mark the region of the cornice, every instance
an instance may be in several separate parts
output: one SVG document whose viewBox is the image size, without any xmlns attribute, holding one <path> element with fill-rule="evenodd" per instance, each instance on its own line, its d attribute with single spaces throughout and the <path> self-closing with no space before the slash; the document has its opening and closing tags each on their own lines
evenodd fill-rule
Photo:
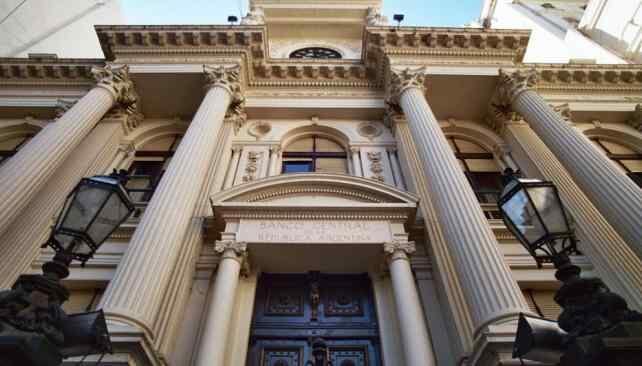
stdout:
<svg viewBox="0 0 642 366">
<path fill-rule="evenodd" d="M 87 85 L 93 85 L 95 82 L 91 71 L 93 67 L 103 67 L 105 64 L 104 60 L 98 59 L 42 59 L 20 58 L 0 58 L 0 85 L 28 85 L 32 86 L 45 85 L 70 86 Z"/>
<path fill-rule="evenodd" d="M 601 92 L 630 93 L 642 92 L 642 64 L 613 64 L 609 65 L 589 64 L 520 64 L 517 69 L 534 69 L 537 74 L 537 81 L 534 88 L 539 91 L 563 93 Z"/>
</svg>

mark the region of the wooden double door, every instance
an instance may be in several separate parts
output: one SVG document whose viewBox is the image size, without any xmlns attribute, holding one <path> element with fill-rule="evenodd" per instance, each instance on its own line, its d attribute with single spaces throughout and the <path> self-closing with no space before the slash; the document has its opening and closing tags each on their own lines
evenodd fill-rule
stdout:
<svg viewBox="0 0 642 366">
<path fill-rule="evenodd" d="M 333 366 L 381 366 L 379 334 L 370 278 L 366 275 L 334 275 L 311 272 L 306 274 L 262 274 L 258 285 L 252 324 L 247 366 L 304 366 L 311 358 L 313 340 L 322 339 L 327 346 L 327 355 Z"/>
</svg>

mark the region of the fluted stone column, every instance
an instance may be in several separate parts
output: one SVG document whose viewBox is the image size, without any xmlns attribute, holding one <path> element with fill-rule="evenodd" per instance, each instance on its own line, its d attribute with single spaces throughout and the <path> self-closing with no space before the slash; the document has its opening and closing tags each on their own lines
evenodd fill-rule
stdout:
<svg viewBox="0 0 642 366">
<path fill-rule="evenodd" d="M 402 190 L 406 190 L 406 187 L 404 183 L 397 155 L 397 149 L 398 148 L 394 147 L 387 148 L 389 158 L 391 165 L 393 176 L 397 187 Z"/>
<path fill-rule="evenodd" d="M 505 124 L 503 134 L 507 142 L 513 146 L 513 153 L 523 161 L 522 167 L 527 168 L 529 163 L 533 164 L 538 172 L 546 179 L 552 181 L 557 187 L 566 207 L 577 224 L 578 235 L 582 251 L 589 259 L 596 269 L 600 276 L 610 288 L 626 298 L 630 306 L 642 310 L 642 260 L 636 256 L 632 250 L 603 217 L 544 143 L 527 124 L 522 122 Z M 537 172 L 528 172 L 531 176 L 538 176 Z"/>
<path fill-rule="evenodd" d="M 161 305 L 161 301 L 170 281 L 171 269 L 183 247 L 185 233 L 194 214 L 200 190 L 206 179 L 209 165 L 213 157 L 217 144 L 217 137 L 220 132 L 226 112 L 232 103 L 241 103 L 239 67 L 228 68 L 222 67 L 205 67 L 205 74 L 208 84 L 208 90 L 169 165 L 130 241 L 129 246 L 119 265 L 115 274 L 106 291 L 102 301 L 102 307 L 110 319 L 139 327 L 149 335 L 153 334 L 152 325 Z"/>
<path fill-rule="evenodd" d="M 271 153 L 270 158 L 269 169 L 268 176 L 274 176 L 279 174 L 279 172 L 280 174 L 278 162 L 279 164 L 279 158 L 281 150 L 281 146 L 279 145 L 275 145 L 270 148 Z"/>
<path fill-rule="evenodd" d="M 404 242 L 396 241 L 384 244 L 384 251 L 388 256 L 388 262 L 400 328 L 406 366 L 425 366 L 436 365 L 435 357 L 415 282 L 408 256 L 415 252 L 415 246 L 413 242 Z"/>
<path fill-rule="evenodd" d="M 233 146 L 232 149 L 232 154 L 229 166 L 228 166 L 226 179 L 224 185 L 224 189 L 232 187 L 236 174 L 237 169 L 239 162 L 242 149 L 240 146 Z"/>
<path fill-rule="evenodd" d="M 116 68 L 108 66 L 102 68 L 93 67 L 92 72 L 98 84 L 93 88 L 76 103 L 54 123 L 44 129 L 20 149 L 18 153 L 0 167 L 0 233 L 4 232 L 12 221 L 17 217 L 74 149 L 109 110 L 118 103 L 127 108 L 134 106 L 137 100 L 133 83 L 129 78 L 127 66 Z"/>
<path fill-rule="evenodd" d="M 225 352 L 229 330 L 241 268 L 246 259 L 247 247 L 245 243 L 228 240 L 215 242 L 215 251 L 221 255 L 217 271 L 214 287 L 210 295 L 209 303 L 206 310 L 204 327 L 200 340 L 195 366 L 224 366 Z"/>
<path fill-rule="evenodd" d="M 357 147 L 351 147 L 350 150 L 352 154 L 353 174 L 356 176 L 363 177 L 363 173 L 361 163 L 360 153 L 360 149 Z"/>
<path fill-rule="evenodd" d="M 390 70 L 389 101 L 400 106 L 407 118 L 410 131 L 421 160 L 438 221 L 443 230 L 444 238 L 451 249 L 473 322 L 476 335 L 488 325 L 517 317 L 520 312 L 530 312 L 522 294 L 500 252 L 499 245 L 464 174 L 461 169 L 441 129 L 424 96 L 424 68 L 416 70 Z"/>
<path fill-rule="evenodd" d="M 536 71 L 506 73 L 501 71 L 495 100 L 497 104 L 512 108 L 522 115 L 536 133 L 564 166 L 582 190 L 592 201 L 608 221 L 631 247 L 638 257 L 642 258 L 642 190 L 629 178 L 604 154 L 595 147 L 586 136 L 570 125 L 556 112 L 548 104 L 544 99 L 531 88 L 536 82 Z"/>
<path fill-rule="evenodd" d="M 51 224 L 69 193 L 83 176 L 90 176 L 106 172 L 108 166 L 117 154 L 119 143 L 124 133 L 119 121 L 109 121 L 98 124 L 54 173 L 45 186 L 35 196 L 0 237 L 0 253 L 2 253 L 3 263 L 0 267 L 0 288 L 10 288 L 20 274 L 26 273 L 32 263 L 38 256 L 41 244 L 46 241 L 50 231 Z"/>
</svg>

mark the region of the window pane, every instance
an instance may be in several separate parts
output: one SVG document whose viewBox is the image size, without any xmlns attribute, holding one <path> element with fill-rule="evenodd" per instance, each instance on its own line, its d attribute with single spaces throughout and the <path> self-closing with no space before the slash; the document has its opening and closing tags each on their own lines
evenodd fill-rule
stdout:
<svg viewBox="0 0 642 366">
<path fill-rule="evenodd" d="M 604 140 L 599 140 L 602 145 L 608 149 L 611 154 L 635 154 L 635 151 L 619 144 Z"/>
<path fill-rule="evenodd" d="M 494 160 L 486 159 L 466 159 L 466 162 L 470 171 L 477 172 L 494 172 L 500 170 Z"/>
<path fill-rule="evenodd" d="M 621 163 L 631 172 L 642 172 L 642 159 L 638 160 L 621 160 Z"/>
<path fill-rule="evenodd" d="M 345 151 L 342 146 L 335 142 L 334 141 L 322 138 L 317 138 L 316 143 L 316 151 L 319 152 L 345 152 Z"/>
<path fill-rule="evenodd" d="M 472 182 L 472 184 L 478 198 L 481 203 L 496 203 L 503 188 L 501 174 L 497 172 L 472 172 L 467 175 Z"/>
<path fill-rule="evenodd" d="M 312 161 L 284 161 L 283 166 L 282 173 L 291 173 L 312 172 Z"/>
<path fill-rule="evenodd" d="M 343 174 L 347 174 L 347 160 L 339 158 L 320 158 L 316 160 L 316 172 L 334 173 Z"/>
<path fill-rule="evenodd" d="M 286 151 L 299 152 L 312 152 L 313 150 L 313 138 L 309 137 L 311 138 L 305 138 L 295 141 L 289 145 L 288 146 L 285 150 Z"/>
<path fill-rule="evenodd" d="M 461 153 L 487 153 L 487 151 L 480 146 L 474 143 L 464 140 L 456 139 L 455 142 Z"/>
</svg>

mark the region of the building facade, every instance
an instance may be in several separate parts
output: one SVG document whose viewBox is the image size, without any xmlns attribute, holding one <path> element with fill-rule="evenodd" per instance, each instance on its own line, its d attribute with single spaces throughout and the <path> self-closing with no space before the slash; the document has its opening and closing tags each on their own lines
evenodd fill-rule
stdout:
<svg viewBox="0 0 642 366">
<path fill-rule="evenodd" d="M 524 312 L 555 319 L 559 311 L 551 296 L 559 285 L 550 266 L 540 269 L 503 224 L 496 207 L 504 168 L 520 169 L 524 175 L 554 181 L 574 221 L 582 254 L 572 259 L 588 275 L 598 275 L 636 309 L 642 309 L 642 106 L 642 66 L 634 64 L 524 63 L 531 34 L 528 30 L 389 26 L 379 11 L 381 0 L 251 0 L 251 12 L 237 25 L 132 26 L 120 25 L 95 27 L 106 59 L 0 59 L 0 254 L 0 288 L 10 287 L 19 274 L 38 270 L 53 253 L 39 248 L 64 199 L 81 177 L 127 168 L 131 176 L 126 189 L 140 210 L 123 225 L 84 267 L 74 264 L 65 284 L 72 292 L 65 309 L 70 313 L 102 308 L 106 313 L 115 353 L 102 359 L 110 365 L 220 365 L 303 366 L 310 358 L 313 338 L 324 338 L 334 366 L 519 365 L 511 356 L 517 316 Z"/>
</svg>

